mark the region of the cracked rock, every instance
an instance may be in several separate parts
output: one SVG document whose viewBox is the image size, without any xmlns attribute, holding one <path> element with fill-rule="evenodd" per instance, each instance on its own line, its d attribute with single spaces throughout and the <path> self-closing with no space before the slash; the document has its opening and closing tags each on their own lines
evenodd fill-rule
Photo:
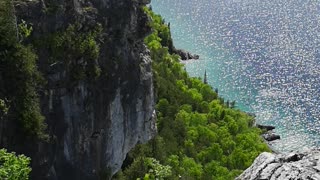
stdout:
<svg viewBox="0 0 320 180">
<path fill-rule="evenodd" d="M 320 154 L 320 150 L 309 150 L 301 153 L 289 153 L 277 154 L 264 152 L 257 157 L 251 166 L 240 175 L 240 176 L 235 179 L 238 180 L 296 180 L 300 179 L 319 180 L 320 178 L 320 173 L 319 169 L 320 165 L 318 159 Z"/>
</svg>

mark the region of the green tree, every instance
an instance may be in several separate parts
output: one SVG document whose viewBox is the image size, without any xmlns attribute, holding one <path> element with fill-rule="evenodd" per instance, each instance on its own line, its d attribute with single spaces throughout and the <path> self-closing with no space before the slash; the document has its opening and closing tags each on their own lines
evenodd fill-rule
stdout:
<svg viewBox="0 0 320 180">
<path fill-rule="evenodd" d="M 153 61 L 154 80 L 156 96 L 158 100 L 156 107 L 157 114 L 158 134 L 155 139 L 143 146 L 148 147 L 152 147 L 150 152 L 142 151 L 139 148 L 134 150 L 136 159 L 151 157 L 156 158 L 160 163 L 171 167 L 171 175 L 166 179 L 206 179 L 229 180 L 233 179 L 252 163 L 256 156 L 263 151 L 268 151 L 265 144 L 261 141 L 260 133 L 257 129 L 250 126 L 252 124 L 253 118 L 242 112 L 236 109 L 228 108 L 224 101 L 208 84 L 204 84 L 199 78 L 192 78 L 188 76 L 183 66 L 179 61 L 177 55 L 170 54 L 170 28 L 162 20 L 161 16 L 155 14 L 147 8 L 144 9 L 153 21 L 149 23 L 153 30 L 152 34 L 144 39 L 150 50 Z M 142 169 L 134 162 L 123 171 L 127 172 L 134 167 L 136 171 L 129 173 L 125 173 L 127 178 L 136 177 L 135 172 L 140 172 L 145 174 L 144 179 L 152 179 L 156 177 L 146 168 Z"/>
<path fill-rule="evenodd" d="M 16 122 L 20 132 L 23 136 L 44 137 L 44 128 L 45 130 L 44 118 L 41 113 L 39 102 L 39 98 L 36 90 L 44 83 L 41 75 L 37 68 L 36 62 L 37 60 L 37 56 L 30 45 L 23 44 L 19 39 L 18 33 L 24 34 L 24 37 L 29 36 L 32 30 L 26 23 L 19 26 L 17 24 L 13 9 L 12 1 L 6 0 L 2 0 L 0 4 L 0 76 L 4 86 L 0 90 L 0 95 L 5 97 L 9 101 L 8 117 L 11 121 Z"/>
<path fill-rule="evenodd" d="M 145 160 L 146 164 L 149 168 L 149 175 L 155 179 L 162 180 L 167 177 L 171 175 L 171 167 L 167 165 L 163 165 L 157 160 L 153 158 L 146 158 Z"/>
<path fill-rule="evenodd" d="M 197 179 L 201 179 L 202 173 L 203 173 L 202 166 L 196 162 L 193 158 L 185 157 L 184 157 L 182 161 L 182 167 L 183 171 L 182 173 L 182 177 L 189 178 Z"/>
<path fill-rule="evenodd" d="M 30 158 L 27 157 L 23 155 L 18 155 L 18 156 L 13 152 L 14 153 L 9 153 L 4 149 L 0 149 L 0 179 L 9 180 L 25 180 L 29 179 L 29 173 L 31 172 L 31 168 L 29 166 L 30 162 Z"/>
</svg>

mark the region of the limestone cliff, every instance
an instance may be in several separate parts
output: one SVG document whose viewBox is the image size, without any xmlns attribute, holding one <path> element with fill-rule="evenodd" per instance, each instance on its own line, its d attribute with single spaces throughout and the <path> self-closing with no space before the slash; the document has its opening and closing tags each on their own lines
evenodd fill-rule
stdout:
<svg viewBox="0 0 320 180">
<path fill-rule="evenodd" d="M 256 159 L 253 164 L 238 177 L 237 180 L 286 180 L 303 179 L 316 180 L 320 179 L 320 150 L 308 150 L 308 151 L 296 153 L 292 152 L 292 153 L 277 154 L 265 153 L 260 154 Z"/>
<path fill-rule="evenodd" d="M 143 38 L 151 31 L 147 25 L 148 19 L 140 7 L 150 2 L 138 0 L 31 0 L 29 1 L 14 1 L 16 18 L 18 22 L 23 20 L 32 26 L 33 30 L 30 39 L 25 39 L 26 43 L 32 44 L 37 52 L 39 68 L 46 82 L 44 86 L 39 91 L 42 114 L 45 116 L 49 138 L 47 142 L 27 139 L 22 141 L 20 137 L 15 137 L 15 133 L 8 124 L 1 125 L 1 146 L 26 154 L 32 158 L 32 179 L 98 179 L 107 178 L 119 170 L 126 155 L 137 143 L 142 143 L 151 139 L 156 134 L 154 105 L 153 82 L 150 57 L 147 49 L 143 43 Z M 84 57 L 91 46 L 93 38 L 99 46 L 97 56 Z M 97 26 L 101 30 L 91 39 L 87 39 L 93 31 Z M 82 45 L 78 42 L 89 42 L 88 48 L 81 50 Z M 69 44 L 64 35 L 67 30 L 71 39 Z M 61 43 L 55 40 L 62 38 Z M 74 42 L 72 38 L 80 38 Z M 71 47 L 80 45 L 78 49 Z"/>
</svg>

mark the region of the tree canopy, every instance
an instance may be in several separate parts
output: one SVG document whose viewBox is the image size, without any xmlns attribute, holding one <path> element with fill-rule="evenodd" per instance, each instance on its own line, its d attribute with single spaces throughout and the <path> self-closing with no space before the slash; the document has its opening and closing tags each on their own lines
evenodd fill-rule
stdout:
<svg viewBox="0 0 320 180">
<path fill-rule="evenodd" d="M 153 61 L 153 71 L 156 96 L 158 100 L 156 105 L 157 117 L 158 134 L 153 140 L 146 144 L 137 146 L 128 156 L 123 168 L 122 172 L 118 173 L 115 179 L 133 179 L 142 178 L 149 172 L 150 168 L 146 167 L 137 169 L 136 164 L 137 160 L 141 161 L 146 158 L 155 158 L 159 163 L 170 167 L 171 171 L 170 175 L 159 179 L 233 179 L 249 166 L 258 155 L 264 151 L 269 151 L 268 147 L 263 141 L 260 136 L 261 131 L 254 127 L 250 127 L 255 118 L 239 110 L 229 107 L 210 86 L 198 78 L 189 77 L 183 66 L 179 61 L 179 56 L 175 54 L 170 54 L 169 48 L 172 42 L 169 25 L 168 26 L 160 16 L 155 14 L 149 9 L 145 7 L 145 11 L 151 19 L 150 25 L 153 29 L 153 33 L 145 38 L 145 42 L 151 51 L 151 57 Z"/>
<path fill-rule="evenodd" d="M 23 155 L 19 155 L 17 156 L 14 152 L 10 153 L 9 153 L 4 149 L 0 149 L 0 179 L 9 180 L 25 180 L 29 179 L 29 173 L 31 172 L 31 168 L 29 166 L 30 162 L 30 158 L 27 157 Z"/>
</svg>

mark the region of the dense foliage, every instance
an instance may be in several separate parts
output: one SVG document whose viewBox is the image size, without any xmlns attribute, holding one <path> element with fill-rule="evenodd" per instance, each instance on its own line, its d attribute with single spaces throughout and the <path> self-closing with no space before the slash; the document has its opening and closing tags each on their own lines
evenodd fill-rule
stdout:
<svg viewBox="0 0 320 180">
<path fill-rule="evenodd" d="M 0 179 L 9 180 L 25 180 L 29 179 L 29 173 L 31 172 L 31 168 L 29 166 L 30 162 L 30 158 L 27 157 L 23 155 L 16 156 L 15 153 L 9 153 L 4 149 L 0 149 Z"/>
<path fill-rule="evenodd" d="M 37 90 L 43 81 L 37 67 L 36 63 L 37 57 L 30 45 L 25 45 L 23 41 L 25 39 L 30 35 L 32 28 L 24 21 L 18 23 L 13 12 L 13 6 L 10 0 L 2 0 L 0 3 L 0 79 L 0 99 L 5 100 L 8 108 L 8 112 L 6 115 L 10 121 L 17 122 L 19 129 L 24 135 L 36 137 L 43 137 L 43 131 L 45 127 L 43 122 L 44 118 L 41 114 L 39 103 L 39 99 L 37 94 Z"/>
<path fill-rule="evenodd" d="M 100 52 L 100 48 L 97 39 L 101 32 L 102 28 L 100 24 L 96 24 L 96 26 L 88 29 L 90 30 L 84 31 L 78 22 L 73 24 L 69 24 L 67 28 L 56 32 L 46 34 L 45 36 L 35 40 L 36 47 L 44 48 L 48 51 L 51 65 L 63 63 L 68 72 L 70 76 L 70 83 L 77 82 L 77 80 L 82 80 L 88 77 L 92 79 L 96 78 L 100 76 L 101 70 L 97 62 L 98 57 Z"/>
<path fill-rule="evenodd" d="M 246 168 L 251 165 L 253 161 L 261 152 L 270 150 L 260 137 L 261 130 L 252 127 L 254 118 L 243 112 L 232 108 L 221 98 L 219 98 L 217 93 L 208 85 L 204 83 L 198 78 L 190 78 L 179 61 L 179 56 L 169 53 L 169 48 L 171 40 L 170 27 L 165 24 L 161 16 L 155 14 L 147 8 L 145 8 L 146 13 L 152 18 L 150 25 L 153 29 L 153 33 L 146 38 L 145 42 L 151 51 L 155 82 L 155 89 L 158 101 L 156 106 L 157 114 L 158 136 L 146 145 L 139 145 L 129 154 L 123 167 L 123 171 L 117 174 L 116 179 L 135 179 L 139 178 L 152 179 L 233 179 Z M 155 177 L 151 172 L 154 170 L 145 162 L 151 157 L 157 160 L 157 165 L 167 166 L 169 175 Z"/>
</svg>

